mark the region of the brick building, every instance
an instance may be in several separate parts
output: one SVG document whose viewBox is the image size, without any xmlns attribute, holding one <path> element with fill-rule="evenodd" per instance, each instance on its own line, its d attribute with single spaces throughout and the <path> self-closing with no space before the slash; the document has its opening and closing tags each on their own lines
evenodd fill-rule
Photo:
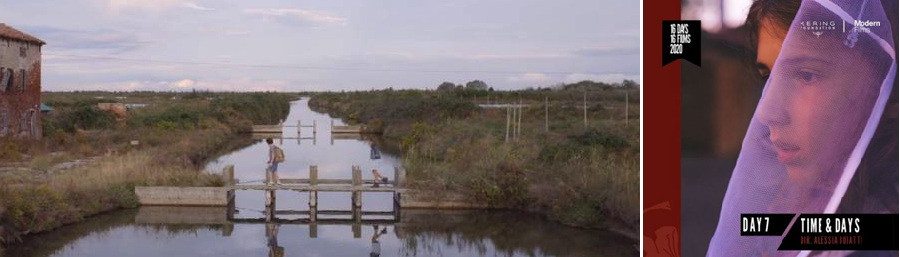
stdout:
<svg viewBox="0 0 900 257">
<path fill-rule="evenodd" d="M 10 137 L 40 139 L 42 134 L 40 114 L 41 70 L 41 47 L 46 43 L 39 39 L 8 26 L 0 22 L 0 137 Z"/>
</svg>

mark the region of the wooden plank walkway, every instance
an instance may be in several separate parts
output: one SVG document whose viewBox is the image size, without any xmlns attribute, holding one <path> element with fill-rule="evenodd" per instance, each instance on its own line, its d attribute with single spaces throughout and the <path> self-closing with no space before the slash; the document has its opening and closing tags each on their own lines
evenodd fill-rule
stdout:
<svg viewBox="0 0 900 257">
<path fill-rule="evenodd" d="M 309 179 L 280 179 L 281 184 L 277 185 L 259 184 L 238 184 L 234 179 L 234 168 L 231 164 L 223 169 L 225 183 L 223 187 L 227 190 L 229 199 L 229 208 L 234 208 L 234 190 L 264 190 L 266 200 L 265 204 L 267 211 L 266 220 L 270 221 L 276 218 L 276 191 L 287 190 L 309 193 L 309 204 L 311 212 L 310 216 L 314 222 L 317 215 L 315 210 L 318 204 L 318 192 L 351 192 L 350 206 L 357 213 L 362 205 L 362 192 L 381 192 L 394 193 L 394 207 L 398 207 L 399 189 L 405 179 L 405 169 L 395 167 L 394 180 L 389 183 L 382 183 L 375 187 L 375 180 L 363 180 L 360 167 L 353 165 L 351 171 L 352 179 L 318 179 L 318 166 L 309 166 Z"/>
<path fill-rule="evenodd" d="M 262 133 L 281 134 L 282 132 L 282 127 L 279 125 L 253 125 L 251 131 L 251 133 Z"/>
<path fill-rule="evenodd" d="M 340 185 L 307 185 L 295 184 L 269 185 L 256 184 L 254 185 L 236 185 L 226 187 L 232 190 L 287 190 L 303 192 L 313 192 L 317 191 L 322 192 L 395 192 L 397 188 L 389 186 L 376 187 L 365 185 L 366 186 Z"/>
<path fill-rule="evenodd" d="M 351 216 L 357 214 L 364 216 L 391 216 L 395 215 L 395 211 L 357 211 L 355 212 L 351 210 L 318 210 L 313 212 L 322 215 L 347 215 Z M 306 210 L 276 210 L 274 214 L 283 215 L 309 215 L 313 213 L 312 211 Z"/>
<path fill-rule="evenodd" d="M 251 133 L 273 133 L 278 134 L 282 133 L 282 129 L 285 127 L 293 127 L 298 128 L 297 131 L 298 135 L 301 132 L 302 128 L 312 128 L 312 133 L 316 135 L 317 131 L 316 120 L 313 120 L 312 125 L 303 125 L 301 120 L 297 120 L 297 125 L 287 125 L 283 124 L 283 121 L 278 124 L 268 125 L 252 125 Z"/>
<path fill-rule="evenodd" d="M 354 134 L 364 133 L 365 131 L 363 126 L 356 125 L 358 126 L 333 126 L 331 130 L 332 133 L 337 134 L 351 133 Z"/>
<path fill-rule="evenodd" d="M 266 133 L 281 134 L 284 127 L 294 127 L 298 128 L 297 132 L 300 133 L 301 128 L 312 128 L 312 133 L 315 134 L 317 133 L 316 121 L 314 119 L 312 125 L 302 125 L 299 119 L 297 125 L 285 125 L 281 123 L 272 125 L 253 125 L 252 128 L 251 133 Z M 331 120 L 331 134 L 360 134 L 373 133 L 370 131 L 368 131 L 366 127 L 362 125 L 334 125 L 334 120 Z"/>
<path fill-rule="evenodd" d="M 399 221 L 392 219 L 364 219 L 356 221 L 344 219 L 317 219 L 314 221 L 305 218 L 295 219 L 275 218 L 268 221 L 264 218 L 235 218 L 229 221 L 236 224 L 264 224 L 268 223 L 287 224 L 304 224 L 327 225 L 366 225 L 364 226 L 373 225 L 391 225 L 396 223 Z"/>
</svg>

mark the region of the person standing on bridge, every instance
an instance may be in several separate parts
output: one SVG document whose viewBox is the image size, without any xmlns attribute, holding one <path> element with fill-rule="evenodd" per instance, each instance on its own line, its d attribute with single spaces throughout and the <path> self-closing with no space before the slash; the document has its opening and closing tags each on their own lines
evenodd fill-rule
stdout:
<svg viewBox="0 0 900 257">
<path fill-rule="evenodd" d="M 276 185 L 280 184 L 279 177 L 277 171 L 279 163 L 284 162 L 284 154 L 282 149 L 273 144 L 273 138 L 267 138 L 266 141 L 269 147 L 269 155 L 267 163 L 267 177 L 272 179 L 266 182 L 269 185 Z"/>
<path fill-rule="evenodd" d="M 372 171 L 374 178 L 375 182 L 373 187 L 379 187 L 379 183 L 383 183 L 386 184 L 388 183 L 388 179 L 380 174 L 377 169 L 373 168 Z"/>
</svg>

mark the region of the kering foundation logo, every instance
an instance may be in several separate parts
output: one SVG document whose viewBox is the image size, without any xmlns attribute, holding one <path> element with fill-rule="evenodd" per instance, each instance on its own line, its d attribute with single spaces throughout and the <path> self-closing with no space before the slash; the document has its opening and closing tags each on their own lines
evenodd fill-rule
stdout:
<svg viewBox="0 0 900 257">
<path fill-rule="evenodd" d="M 798 25 L 801 30 L 811 31 L 817 38 L 822 35 L 826 31 L 832 31 L 837 29 L 838 22 L 832 20 L 808 20 L 804 21 L 800 21 Z"/>
</svg>

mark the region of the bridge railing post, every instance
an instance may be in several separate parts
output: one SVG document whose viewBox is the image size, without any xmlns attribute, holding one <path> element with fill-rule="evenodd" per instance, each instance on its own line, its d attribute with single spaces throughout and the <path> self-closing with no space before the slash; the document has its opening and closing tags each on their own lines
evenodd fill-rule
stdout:
<svg viewBox="0 0 900 257">
<path fill-rule="evenodd" d="M 316 218 L 317 196 L 317 191 L 311 189 L 309 198 L 310 214 L 310 219 L 314 222 Z M 309 176 L 310 178 L 309 182 L 312 187 L 318 184 L 317 165 L 310 165 L 310 172 Z"/>
<path fill-rule="evenodd" d="M 231 220 L 233 219 L 235 205 L 234 195 L 234 191 L 235 190 L 231 189 L 226 192 L 226 198 L 228 201 L 226 208 L 226 219 Z M 225 186 L 228 187 L 234 186 L 236 184 L 234 178 L 234 165 L 227 165 L 223 170 L 223 178 Z M 228 234 L 230 237 L 230 232 Z"/>
<path fill-rule="evenodd" d="M 357 187 L 359 187 L 362 183 L 361 170 L 359 166 L 354 165 L 352 169 L 352 183 L 354 188 L 352 192 L 352 208 L 360 208 L 362 199 L 361 198 L 361 191 L 359 191 Z"/>
<path fill-rule="evenodd" d="M 266 222 L 271 222 L 275 220 L 276 200 L 276 194 L 275 190 L 266 190 L 266 207 L 265 205 L 266 210 L 265 215 L 266 213 Z"/>
<path fill-rule="evenodd" d="M 353 232 L 354 238 L 360 238 L 361 236 L 361 210 L 358 208 L 354 208 L 352 212 L 353 220 L 352 230 Z M 378 233 L 377 230 L 376 233 Z"/>
<path fill-rule="evenodd" d="M 358 186 L 362 184 L 361 173 L 361 169 L 357 166 L 354 165 L 352 168 L 352 183 L 354 186 Z"/>
<path fill-rule="evenodd" d="M 234 166 L 232 165 L 227 165 L 223 170 L 223 178 L 226 186 L 232 186 L 235 184 L 234 177 Z"/>
<path fill-rule="evenodd" d="M 316 165 L 311 165 L 309 168 L 309 184 L 312 185 L 317 185 L 318 183 L 318 170 Z"/>
<path fill-rule="evenodd" d="M 406 180 L 406 172 L 405 168 L 401 167 L 395 167 L 394 170 L 395 168 L 394 177 L 395 175 L 394 183 L 394 187 L 398 188 L 402 187 Z"/>
<path fill-rule="evenodd" d="M 317 131 L 316 130 L 317 128 L 316 124 L 316 120 L 313 120 L 313 134 L 315 135 Z"/>
</svg>

